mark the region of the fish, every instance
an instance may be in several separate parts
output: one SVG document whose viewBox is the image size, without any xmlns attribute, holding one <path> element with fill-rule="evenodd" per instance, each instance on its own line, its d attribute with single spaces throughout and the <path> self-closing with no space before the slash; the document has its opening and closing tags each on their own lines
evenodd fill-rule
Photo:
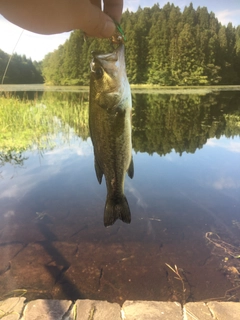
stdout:
<svg viewBox="0 0 240 320">
<path fill-rule="evenodd" d="M 104 174 L 107 191 L 106 201 L 104 211 L 104 226 L 108 227 L 114 224 L 117 219 L 119 219 L 126 223 L 131 223 L 131 214 L 127 199 L 124 193 L 124 184 L 126 173 L 132 180 L 134 173 L 134 168 L 132 154 L 132 100 L 130 86 L 127 78 L 124 51 L 124 45 L 122 42 L 113 52 L 104 54 L 92 52 L 93 58 L 90 65 L 91 70 L 90 81 L 89 106 L 89 126 L 91 139 L 93 144 L 94 156 L 94 163 L 97 179 L 100 185 Z"/>
</svg>

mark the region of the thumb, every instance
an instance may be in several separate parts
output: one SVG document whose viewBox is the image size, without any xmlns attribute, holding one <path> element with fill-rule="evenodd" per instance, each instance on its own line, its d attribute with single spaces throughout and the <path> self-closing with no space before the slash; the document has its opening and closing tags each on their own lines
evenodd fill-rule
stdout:
<svg viewBox="0 0 240 320">
<path fill-rule="evenodd" d="M 116 29 L 115 23 L 113 21 L 107 14 L 103 12 L 96 6 L 90 3 L 89 4 L 82 13 L 84 15 L 85 15 L 81 21 L 79 26 L 87 35 L 95 37 L 103 38 L 107 38 L 111 37 L 114 33 Z"/>
</svg>

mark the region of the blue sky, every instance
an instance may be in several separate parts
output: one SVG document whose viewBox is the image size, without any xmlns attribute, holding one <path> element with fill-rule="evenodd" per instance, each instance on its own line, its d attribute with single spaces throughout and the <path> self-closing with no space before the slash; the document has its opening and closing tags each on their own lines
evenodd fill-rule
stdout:
<svg viewBox="0 0 240 320">
<path fill-rule="evenodd" d="M 64 43 L 69 36 L 70 33 L 65 33 L 54 35 L 39 35 L 28 31 L 24 31 L 16 47 L 15 52 L 19 54 L 24 54 L 28 57 L 38 61 L 42 60 L 47 53 L 57 49 L 59 45 Z M 191 0 L 174 0 L 169 2 L 177 6 L 182 10 L 192 2 L 195 9 L 199 6 L 201 7 L 206 6 L 209 12 L 213 11 L 221 23 L 227 25 L 228 22 L 232 22 L 234 26 L 240 25 L 240 0 Z M 22 31 L 22 29 L 9 22 L 0 15 L 0 49 L 10 54 L 13 50 Z M 124 12 L 127 8 L 131 11 L 136 11 L 139 6 L 144 7 L 151 7 L 154 3 L 158 2 L 161 8 L 169 1 L 162 0 L 160 1 L 150 0 L 124 0 Z"/>
</svg>

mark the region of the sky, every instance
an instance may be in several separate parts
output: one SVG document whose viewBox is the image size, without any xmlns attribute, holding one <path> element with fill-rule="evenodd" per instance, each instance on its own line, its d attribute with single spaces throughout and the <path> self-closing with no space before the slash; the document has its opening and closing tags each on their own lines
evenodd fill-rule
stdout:
<svg viewBox="0 0 240 320">
<path fill-rule="evenodd" d="M 68 39 L 70 34 L 69 32 L 53 35 L 41 35 L 24 30 L 22 34 L 22 29 L 6 20 L 1 14 L 0 16 L 0 49 L 9 54 L 11 54 L 14 50 L 17 54 L 24 55 L 28 58 L 38 61 L 42 60 L 46 54 L 56 49 Z M 213 11 L 218 19 L 222 24 L 226 25 L 231 21 L 234 27 L 240 25 L 240 0 L 186 0 L 173 0 L 169 2 L 177 6 L 182 10 L 192 2 L 195 9 L 199 6 L 201 7 L 206 6 L 209 12 Z M 126 9 L 135 12 L 139 6 L 144 7 L 152 7 L 157 1 L 162 8 L 168 1 L 166 0 L 124 0 L 124 12 Z"/>
</svg>

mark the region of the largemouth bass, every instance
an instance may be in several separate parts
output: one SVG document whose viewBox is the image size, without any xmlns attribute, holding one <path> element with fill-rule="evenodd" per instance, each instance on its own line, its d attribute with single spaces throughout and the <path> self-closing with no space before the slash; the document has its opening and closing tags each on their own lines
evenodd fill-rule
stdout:
<svg viewBox="0 0 240 320">
<path fill-rule="evenodd" d="M 124 45 L 122 43 L 114 52 L 107 54 L 99 54 L 93 53 L 93 59 L 91 63 L 90 93 L 89 112 L 89 121 L 90 133 L 94 149 L 96 177 L 101 185 L 103 174 L 105 178 L 107 190 L 107 194 L 104 213 L 104 226 L 112 225 L 118 218 L 127 223 L 131 223 L 131 215 L 128 203 L 124 193 L 124 183 L 126 171 L 131 179 L 133 178 L 134 170 L 132 156 L 131 119 L 131 110 L 132 104 L 130 86 L 126 74 L 124 51 Z"/>
</svg>

